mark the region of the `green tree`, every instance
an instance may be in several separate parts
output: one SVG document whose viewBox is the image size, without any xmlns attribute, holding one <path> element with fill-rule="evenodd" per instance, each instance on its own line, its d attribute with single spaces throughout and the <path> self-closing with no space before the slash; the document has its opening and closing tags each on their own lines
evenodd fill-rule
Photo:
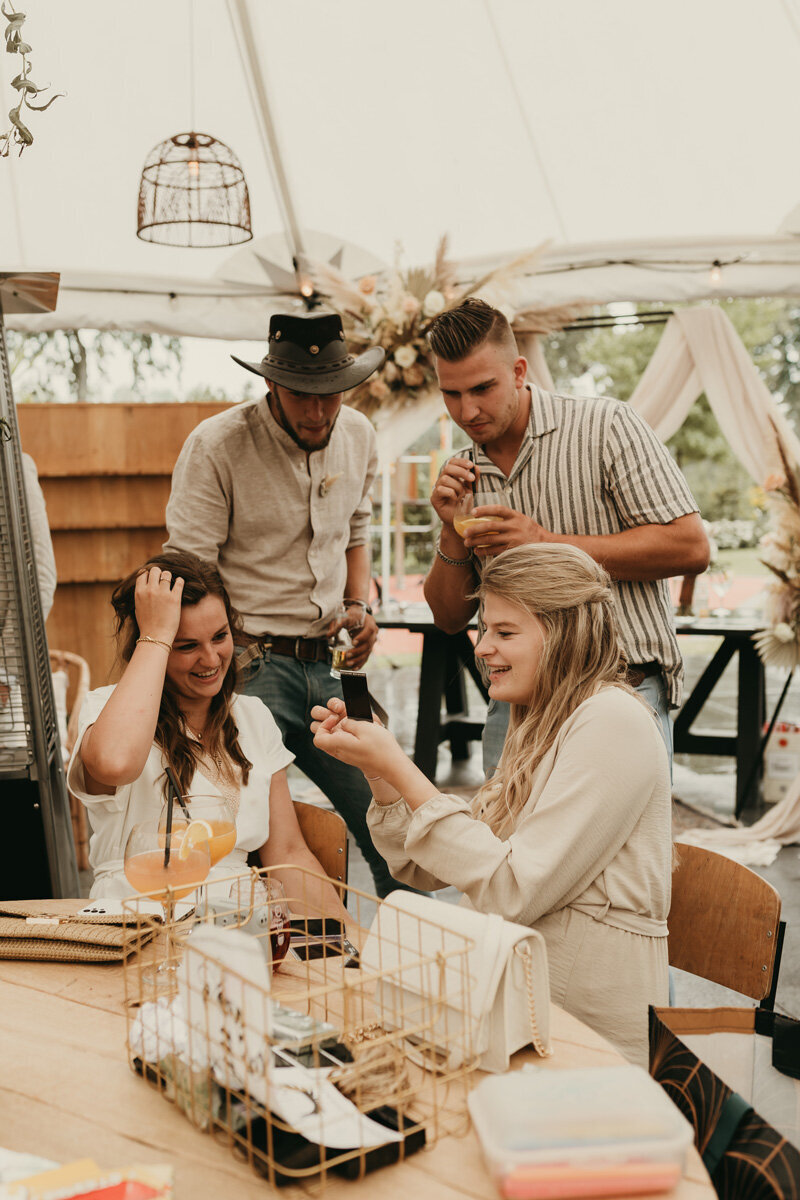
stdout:
<svg viewBox="0 0 800 1200">
<path fill-rule="evenodd" d="M 544 351 L 557 388 L 568 391 L 572 380 L 590 371 L 598 393 L 629 400 L 654 352 L 663 331 L 663 325 L 636 323 L 608 328 L 564 332 L 549 339 Z M 686 476 L 707 519 L 753 517 L 748 494 L 753 482 L 730 448 L 703 393 L 692 408 L 683 424 L 667 444 Z M 721 302 L 772 395 L 784 408 L 788 416 L 800 419 L 800 305 L 794 300 L 771 298 L 730 300 Z M 648 305 L 649 312 L 660 306 Z"/>
<path fill-rule="evenodd" d="M 68 330 L 27 334 L 7 330 L 8 350 L 16 401 L 53 401 L 63 394 L 63 382 L 66 376 L 70 398 L 83 403 L 93 398 L 100 380 L 107 378 L 112 362 L 124 363 L 130 373 L 131 387 L 135 390 L 154 377 L 170 371 L 179 372 L 181 363 L 181 342 L 179 338 L 128 331 Z"/>
</svg>

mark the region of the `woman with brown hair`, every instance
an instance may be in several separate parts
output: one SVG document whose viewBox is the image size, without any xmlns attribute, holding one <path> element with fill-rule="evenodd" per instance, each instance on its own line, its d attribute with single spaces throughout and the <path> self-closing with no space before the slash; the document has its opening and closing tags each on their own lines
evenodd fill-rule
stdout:
<svg viewBox="0 0 800 1200">
<path fill-rule="evenodd" d="M 671 877 L 671 791 L 667 755 L 655 716 L 626 681 L 607 573 L 582 550 L 565 544 L 530 544 L 505 551 L 484 565 L 479 593 L 486 630 L 475 651 L 489 669 L 489 696 L 511 703 L 511 722 L 498 770 L 471 801 L 438 792 L 381 726 L 346 720 L 340 700 L 314 711 L 315 741 L 324 750 L 362 769 L 374 792 L 367 823 L 395 878 L 427 890 L 454 884 L 473 908 L 539 929 L 547 944 L 552 999 L 612 1041 L 632 1060 L 647 1065 L 647 1005 L 668 1003 L 667 922 Z"/>
<path fill-rule="evenodd" d="M 112 595 L 120 657 L 126 666 L 118 684 L 91 691 L 83 705 L 79 733 L 68 773 L 68 787 L 86 805 L 92 830 L 89 855 L 95 877 L 91 896 L 120 897 L 132 892 L 123 872 L 124 847 L 133 824 L 158 817 L 169 792 L 165 766 L 174 770 L 182 796 L 219 794 L 228 800 L 235 814 L 237 837 L 233 851 L 212 868 L 209 881 L 247 870 L 247 852 L 257 851 L 263 866 L 289 863 L 323 873 L 300 833 L 284 771 L 294 756 L 285 749 L 273 718 L 260 699 L 236 694 L 233 633 L 239 623 L 217 570 L 193 554 L 175 551 L 157 555 L 118 584 Z M 279 874 L 291 896 L 304 888 L 310 902 L 324 904 L 332 914 L 342 914 L 336 890 L 303 877 L 300 882 L 291 870 Z"/>
</svg>

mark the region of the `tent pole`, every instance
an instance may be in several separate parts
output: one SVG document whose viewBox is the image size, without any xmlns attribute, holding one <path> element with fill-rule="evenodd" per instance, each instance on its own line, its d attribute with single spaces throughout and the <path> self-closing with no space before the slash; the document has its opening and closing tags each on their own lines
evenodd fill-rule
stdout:
<svg viewBox="0 0 800 1200">
<path fill-rule="evenodd" d="M 294 258 L 304 255 L 304 246 L 280 150 L 277 133 L 270 108 L 265 81 L 256 50 L 247 0 L 229 0 L 229 10 L 243 66 L 251 88 L 255 112 L 267 161 L 271 166 L 285 220 Z"/>
</svg>

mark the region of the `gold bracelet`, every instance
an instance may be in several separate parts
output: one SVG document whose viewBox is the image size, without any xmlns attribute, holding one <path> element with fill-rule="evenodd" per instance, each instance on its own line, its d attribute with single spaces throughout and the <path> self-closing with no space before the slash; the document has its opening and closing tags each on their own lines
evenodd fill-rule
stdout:
<svg viewBox="0 0 800 1200">
<path fill-rule="evenodd" d="M 171 653 L 173 648 L 172 644 L 166 642 L 158 639 L 153 638 L 147 635 L 141 635 L 137 640 L 137 645 L 140 643 L 149 643 L 161 646 Z"/>
</svg>

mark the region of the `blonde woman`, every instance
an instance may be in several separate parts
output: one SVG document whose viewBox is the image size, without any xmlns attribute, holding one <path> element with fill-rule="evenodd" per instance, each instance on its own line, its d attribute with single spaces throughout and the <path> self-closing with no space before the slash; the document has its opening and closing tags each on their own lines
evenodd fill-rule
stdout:
<svg viewBox="0 0 800 1200">
<path fill-rule="evenodd" d="M 384 727 L 346 720 L 341 700 L 313 711 L 316 744 L 335 757 L 361 768 L 374 792 L 367 820 L 374 840 L 396 879 L 426 890 L 454 884 L 473 907 L 539 929 L 547 942 L 552 1000 L 608 1038 L 633 1061 L 647 1065 L 647 1004 L 666 1004 L 668 997 L 667 922 L 671 874 L 671 794 L 667 754 L 654 714 L 626 682 L 607 573 L 583 551 L 565 544 L 531 544 L 505 551 L 485 565 L 479 595 L 486 629 L 475 651 L 489 669 L 489 696 L 511 703 L 511 726 L 496 774 L 470 801 L 436 791 Z"/>
</svg>

